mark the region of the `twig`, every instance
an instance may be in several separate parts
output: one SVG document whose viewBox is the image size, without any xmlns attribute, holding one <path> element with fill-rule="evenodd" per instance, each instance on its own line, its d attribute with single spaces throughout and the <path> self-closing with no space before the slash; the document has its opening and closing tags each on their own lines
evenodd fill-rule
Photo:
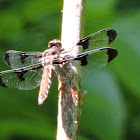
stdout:
<svg viewBox="0 0 140 140">
<path fill-rule="evenodd" d="M 86 93 L 80 93 L 80 76 L 78 72 L 78 64 L 76 61 L 75 64 L 67 64 L 60 66 L 59 73 L 59 79 L 58 77 L 59 82 L 59 86 L 58 107 L 58 117 L 57 136 L 57 140 L 76 140 L 78 139 L 79 121 L 80 121 L 81 107 L 83 100 L 86 96 Z M 62 45 L 65 50 L 72 50 L 70 54 L 75 55 L 79 53 L 79 51 L 78 46 L 75 46 L 81 37 L 83 26 L 83 18 L 82 13 L 83 15 L 83 10 L 84 0 L 62 0 L 64 1 L 63 8 L 62 33 L 61 39 Z"/>
</svg>

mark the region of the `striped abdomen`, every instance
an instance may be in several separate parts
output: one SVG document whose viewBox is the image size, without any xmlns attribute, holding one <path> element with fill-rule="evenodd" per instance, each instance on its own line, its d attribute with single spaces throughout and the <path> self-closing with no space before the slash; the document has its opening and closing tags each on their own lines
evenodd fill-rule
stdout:
<svg viewBox="0 0 140 140">
<path fill-rule="evenodd" d="M 44 66 L 44 69 L 41 82 L 40 87 L 39 95 L 38 100 L 38 104 L 43 104 L 44 100 L 48 97 L 48 93 L 51 85 L 52 83 L 52 79 L 54 71 L 54 66 L 52 65 L 47 65 L 49 66 Z"/>
</svg>

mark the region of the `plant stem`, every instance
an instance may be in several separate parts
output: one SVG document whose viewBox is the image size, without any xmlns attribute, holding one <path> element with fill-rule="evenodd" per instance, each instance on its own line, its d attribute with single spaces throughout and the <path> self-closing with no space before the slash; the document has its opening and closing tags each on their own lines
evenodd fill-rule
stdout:
<svg viewBox="0 0 140 140">
<path fill-rule="evenodd" d="M 58 107 L 58 117 L 57 136 L 57 140 L 77 140 L 78 138 L 79 124 L 80 121 L 81 107 L 83 100 L 86 96 L 86 94 L 80 92 L 80 76 L 78 72 L 78 68 L 79 64 L 78 62 L 74 62 L 76 63 L 61 65 L 59 71 L 59 75 L 58 79 L 59 83 Z M 64 1 L 63 8 L 62 30 L 61 40 L 63 48 L 66 50 L 71 50 L 70 54 L 74 55 L 76 55 L 79 53 L 79 49 L 76 45 L 82 35 L 83 23 L 83 10 L 84 0 L 62 0 Z"/>
</svg>

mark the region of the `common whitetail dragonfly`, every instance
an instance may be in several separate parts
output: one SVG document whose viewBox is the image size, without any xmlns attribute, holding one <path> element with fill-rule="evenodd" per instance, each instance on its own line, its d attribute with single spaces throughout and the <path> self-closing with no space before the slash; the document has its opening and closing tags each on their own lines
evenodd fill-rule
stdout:
<svg viewBox="0 0 140 140">
<path fill-rule="evenodd" d="M 47 98 L 50 87 L 52 82 L 52 78 L 55 72 L 55 66 L 58 65 L 67 63 L 71 63 L 74 61 L 81 61 L 81 65 L 83 66 L 87 65 L 88 61 L 88 56 L 90 55 L 97 56 L 96 58 L 91 61 L 94 62 L 94 66 L 100 67 L 103 66 L 113 60 L 118 54 L 117 50 L 109 47 L 107 46 L 112 43 L 117 36 L 117 32 L 115 30 L 111 29 L 104 29 L 90 35 L 78 41 L 75 45 L 75 47 L 82 46 L 83 50 L 83 52 L 74 56 L 72 55 L 70 51 L 66 51 L 62 46 L 60 40 L 54 40 L 50 41 L 48 45 L 49 49 L 45 50 L 43 53 L 39 52 L 24 52 L 11 50 L 7 51 L 3 58 L 5 63 L 10 67 L 13 69 L 9 70 L 8 70 L 0 72 L 0 86 L 5 87 L 10 87 L 17 88 L 21 90 L 30 90 L 35 88 L 39 86 L 40 84 L 40 89 L 38 101 L 38 104 L 42 104 L 45 99 Z M 90 60 L 88 65 L 92 64 Z"/>
</svg>

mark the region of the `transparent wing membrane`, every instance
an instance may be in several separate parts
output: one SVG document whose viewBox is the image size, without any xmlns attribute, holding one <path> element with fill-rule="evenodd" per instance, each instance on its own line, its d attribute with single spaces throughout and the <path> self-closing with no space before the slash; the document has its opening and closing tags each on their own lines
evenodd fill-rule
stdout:
<svg viewBox="0 0 140 140">
<path fill-rule="evenodd" d="M 25 52 L 10 50 L 8 51 L 7 51 L 4 57 L 4 62 L 10 67 L 15 69 L 16 68 L 20 68 L 25 67 L 31 65 L 33 65 L 41 61 L 42 55 L 42 53 L 38 52 Z"/>
<path fill-rule="evenodd" d="M 10 70 L 5 71 L 0 73 L 0 86 L 7 87 L 17 88 L 21 90 L 28 90 L 33 89 L 39 86 L 40 84 L 41 79 L 42 77 L 43 69 L 41 65 L 37 65 L 33 67 L 30 67 L 30 70 L 28 66 L 27 70 L 26 68 L 22 69 Z"/>
<path fill-rule="evenodd" d="M 101 30 L 86 37 L 80 40 L 77 44 L 78 45 L 82 45 L 83 49 L 83 53 L 84 52 L 100 48 L 106 47 L 114 41 L 117 36 L 117 32 L 115 30 L 111 29 L 103 29 L 105 30 Z"/>
<path fill-rule="evenodd" d="M 103 48 L 97 49 L 83 53 L 79 54 L 75 59 L 76 60 L 80 60 L 82 65 L 83 61 L 82 63 L 83 60 L 85 64 L 86 63 L 85 65 L 81 66 L 81 71 L 84 71 L 81 73 L 85 73 L 83 75 L 92 73 L 97 70 L 97 69 L 102 67 L 106 65 L 108 63 L 112 61 L 118 54 L 117 50 L 113 49 L 114 48 L 105 47 Z"/>
</svg>

